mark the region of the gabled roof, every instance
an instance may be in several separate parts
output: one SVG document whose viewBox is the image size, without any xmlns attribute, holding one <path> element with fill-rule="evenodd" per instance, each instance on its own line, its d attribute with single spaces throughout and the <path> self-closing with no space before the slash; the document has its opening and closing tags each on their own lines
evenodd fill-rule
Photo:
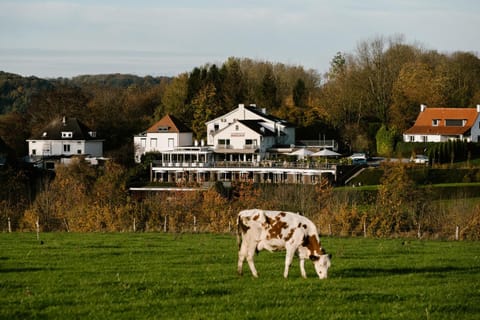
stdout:
<svg viewBox="0 0 480 320">
<path fill-rule="evenodd" d="M 99 140 L 96 136 L 96 132 L 92 130 L 76 118 L 62 117 L 64 118 L 58 118 L 52 121 L 41 131 L 40 135 L 34 137 L 31 139 L 42 140 Z M 71 135 L 62 135 L 63 132 L 71 132 Z"/>
<path fill-rule="evenodd" d="M 149 128 L 147 129 L 147 133 L 157 133 L 161 132 L 174 133 L 188 132 L 192 132 L 192 130 L 188 128 L 185 124 L 178 119 L 172 115 L 167 114 L 161 119 Z"/>
<path fill-rule="evenodd" d="M 272 115 L 263 113 L 263 112 L 256 107 L 250 106 L 245 106 L 245 109 L 247 109 L 253 113 L 257 114 L 258 116 L 275 122 L 279 122 L 283 125 L 287 127 L 289 127 L 294 126 L 294 125 L 285 120 L 279 118 Z"/>
<path fill-rule="evenodd" d="M 250 129 L 263 136 L 275 136 L 275 132 L 274 132 L 267 128 L 261 125 L 262 120 L 236 120 L 240 123 L 241 123 Z M 284 132 L 280 134 L 284 135 Z"/>
<path fill-rule="evenodd" d="M 479 114 L 476 108 L 426 108 L 420 112 L 413 126 L 404 132 L 404 134 L 414 134 L 437 135 L 457 135 L 464 134 L 470 130 L 474 124 Z M 465 124 L 462 126 L 446 126 L 446 120 L 465 120 Z M 438 120 L 436 126 L 432 125 L 434 120 Z"/>
<path fill-rule="evenodd" d="M 240 105 L 235 109 L 234 109 L 227 113 L 221 116 L 208 121 L 205 123 L 208 124 L 217 121 L 222 118 L 228 117 L 230 115 L 236 112 L 240 109 L 243 108 L 248 111 L 253 113 L 259 117 L 258 120 L 265 119 L 263 120 L 268 120 L 274 122 L 281 123 L 283 126 L 288 127 L 293 127 L 294 125 L 285 120 L 279 118 L 265 113 L 259 108 L 256 106 L 250 105 L 252 106 L 240 106 Z"/>
</svg>

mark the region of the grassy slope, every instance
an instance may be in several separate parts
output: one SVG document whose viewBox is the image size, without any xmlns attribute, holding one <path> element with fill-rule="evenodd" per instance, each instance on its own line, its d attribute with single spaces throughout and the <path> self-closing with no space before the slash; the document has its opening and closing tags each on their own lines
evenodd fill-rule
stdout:
<svg viewBox="0 0 480 320">
<path fill-rule="evenodd" d="M 327 319 L 429 319 L 477 319 L 480 315 L 480 244 L 475 242 L 454 242 L 324 238 L 322 243 L 334 256 L 329 279 L 322 281 L 315 278 L 311 263 L 306 263 L 309 279 L 305 280 L 300 277 L 297 258 L 292 266 L 289 280 L 282 279 L 284 254 L 263 252 L 255 259 L 260 279 L 252 279 L 245 264 L 245 277 L 236 276 L 236 241 L 232 235 L 180 235 L 148 233 L 144 234 L 76 234 L 60 233 L 42 234 L 43 246 L 37 242 L 33 233 L 0 234 L 0 318 L 94 318 L 233 319 L 257 318 L 302 319 L 316 318 Z"/>
</svg>

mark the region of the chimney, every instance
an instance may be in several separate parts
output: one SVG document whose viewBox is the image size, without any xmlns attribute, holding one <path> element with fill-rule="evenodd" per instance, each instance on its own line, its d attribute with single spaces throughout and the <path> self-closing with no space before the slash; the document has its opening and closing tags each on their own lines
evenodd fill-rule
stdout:
<svg viewBox="0 0 480 320">
<path fill-rule="evenodd" d="M 65 127 L 66 123 L 66 118 L 64 115 L 62 119 L 62 123 Z"/>
<path fill-rule="evenodd" d="M 477 104 L 476 108 L 477 106 L 477 113 L 480 113 L 480 104 Z"/>
<path fill-rule="evenodd" d="M 421 104 L 420 107 L 420 112 L 422 112 L 428 107 L 424 104 Z"/>
</svg>

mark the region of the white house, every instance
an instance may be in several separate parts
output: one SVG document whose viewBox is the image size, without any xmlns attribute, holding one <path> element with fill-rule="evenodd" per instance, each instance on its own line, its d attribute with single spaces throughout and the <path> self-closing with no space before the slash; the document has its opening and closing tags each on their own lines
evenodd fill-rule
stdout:
<svg viewBox="0 0 480 320">
<path fill-rule="evenodd" d="M 214 144 L 216 134 L 221 130 L 229 126 L 237 120 L 255 120 L 263 127 L 275 133 L 276 138 L 275 140 L 275 144 L 280 145 L 287 145 L 289 146 L 295 144 L 295 127 L 288 122 L 279 118 L 267 114 L 265 109 L 258 108 L 254 105 L 246 106 L 243 104 L 239 104 L 237 108 L 226 114 L 206 122 L 207 130 L 207 145 L 216 145 Z"/>
<path fill-rule="evenodd" d="M 235 119 L 232 123 L 216 132 L 213 139 L 214 150 L 216 154 L 223 154 L 227 156 L 225 160 L 248 161 L 259 161 L 263 159 L 268 149 L 276 144 L 278 135 L 284 138 L 285 134 L 272 131 L 263 120 L 241 120 Z"/>
<path fill-rule="evenodd" d="M 191 130 L 182 123 L 182 122 L 171 115 L 166 115 L 161 119 L 145 131 L 135 136 L 134 137 L 135 160 L 138 164 L 141 160 L 141 156 L 148 152 L 161 152 L 174 150 L 176 148 L 186 146 L 192 146 L 192 142 L 193 134 Z"/>
<path fill-rule="evenodd" d="M 76 118 L 72 118 L 62 117 L 54 120 L 45 127 L 38 136 L 27 139 L 29 152 L 30 157 L 35 160 L 40 158 L 60 156 L 61 157 L 67 157 L 75 155 L 87 155 L 91 157 L 103 157 L 103 140 L 98 138 L 96 132 L 89 128 Z"/>
<path fill-rule="evenodd" d="M 471 142 L 480 142 L 480 104 L 475 108 L 428 108 L 424 105 L 421 105 L 420 112 L 416 120 L 414 125 L 403 133 L 403 138 L 405 142 L 442 142 L 459 139 Z"/>
</svg>

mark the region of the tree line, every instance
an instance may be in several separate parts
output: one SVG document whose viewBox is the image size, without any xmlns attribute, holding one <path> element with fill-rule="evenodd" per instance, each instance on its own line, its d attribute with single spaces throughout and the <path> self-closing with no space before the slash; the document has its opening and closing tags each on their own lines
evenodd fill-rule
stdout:
<svg viewBox="0 0 480 320">
<path fill-rule="evenodd" d="M 174 77 L 143 77 L 117 74 L 113 75 L 81 76 L 70 79 L 41 79 L 0 72 L 0 122 L 1 154 L 8 150 L 12 163 L 0 169 L 1 188 L 0 193 L 2 226 L 6 226 L 7 217 L 16 228 L 31 227 L 37 220 L 50 222 L 42 226 L 51 230 L 80 228 L 96 230 L 102 226 L 109 230 L 121 229 L 132 223 L 129 216 L 140 214 L 135 222 L 153 226 L 152 222 L 165 217 L 146 214 L 146 202 L 133 201 L 125 187 L 146 175 L 147 168 L 134 166 L 132 136 L 143 131 L 167 113 L 173 114 L 191 127 L 197 140 L 206 136 L 204 122 L 234 109 L 238 103 L 255 104 L 274 115 L 287 120 L 297 127 L 297 138 L 314 139 L 323 136 L 337 140 L 342 152 L 365 151 L 384 155 L 395 151 L 395 145 L 383 142 L 398 141 L 403 130 L 412 125 L 419 111 L 419 105 L 454 107 L 473 107 L 480 102 L 480 60 L 477 54 L 466 52 L 443 53 L 422 48 L 419 44 L 409 44 L 401 37 L 380 37 L 359 43 L 355 51 L 348 53 L 339 52 L 332 59 L 329 70 L 325 75 L 299 66 L 242 58 L 231 57 L 220 65 L 207 64 Z M 38 133 L 53 119 L 61 116 L 76 117 L 97 131 L 99 137 L 105 138 L 104 151 L 113 161 L 98 172 L 78 164 L 76 172 L 85 171 L 87 178 L 81 183 L 74 179 L 68 181 L 65 168 L 57 172 L 54 181 L 13 161 L 27 154 L 26 139 Z M 453 161 L 451 150 L 462 149 L 458 146 L 443 146 L 430 156 L 437 162 Z M 356 215 L 349 206 L 340 210 L 351 224 L 368 218 Z M 295 207 L 308 208 L 310 202 L 302 197 L 291 202 Z M 75 198 L 54 199 L 70 196 L 60 191 L 72 188 Z M 172 200 L 158 199 L 164 205 L 173 204 Z M 222 207 L 224 199 L 211 195 Z M 171 209 L 180 213 L 183 203 Z M 286 196 L 296 194 L 296 190 L 282 193 Z M 398 231 L 404 227 L 392 227 Z"/>
</svg>

